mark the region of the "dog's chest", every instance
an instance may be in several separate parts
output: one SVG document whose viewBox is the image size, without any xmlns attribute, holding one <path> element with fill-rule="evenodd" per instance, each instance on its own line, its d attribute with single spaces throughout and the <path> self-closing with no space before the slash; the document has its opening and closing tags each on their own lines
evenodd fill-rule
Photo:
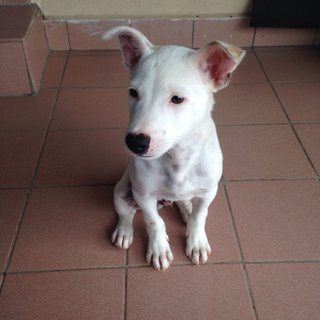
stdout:
<svg viewBox="0 0 320 320">
<path fill-rule="evenodd" d="M 150 194 L 154 196 L 159 200 L 164 199 L 172 201 L 186 199 L 190 199 L 200 194 L 202 194 L 211 188 L 211 180 L 209 171 L 191 156 L 186 158 L 182 157 L 168 157 L 151 161 L 145 161 L 141 160 L 136 163 L 134 172 L 133 183 L 139 190 L 141 192 Z"/>
</svg>

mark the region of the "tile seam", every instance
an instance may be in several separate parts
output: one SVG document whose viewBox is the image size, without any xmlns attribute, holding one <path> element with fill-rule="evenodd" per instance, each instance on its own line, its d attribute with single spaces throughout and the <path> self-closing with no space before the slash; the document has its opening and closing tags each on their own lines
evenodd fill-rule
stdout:
<svg viewBox="0 0 320 320">
<path fill-rule="evenodd" d="M 250 282 L 249 276 L 247 270 L 246 271 L 246 266 L 244 263 L 242 266 L 243 275 L 245 284 L 248 294 L 252 309 L 252 311 L 256 320 L 260 320 L 259 319 L 257 312 L 257 308 L 256 307 L 254 298 L 252 288 Z"/>
<path fill-rule="evenodd" d="M 295 177 L 289 178 L 291 177 L 285 178 L 262 178 L 240 179 L 228 179 L 224 178 L 224 180 L 220 183 L 232 183 L 255 182 L 271 182 L 276 181 L 274 182 L 281 181 L 317 181 L 319 177 Z M 98 187 L 114 187 L 116 183 L 110 183 L 92 184 L 64 184 L 58 185 L 60 184 L 44 185 L 33 185 L 33 189 L 48 189 L 65 188 L 63 189 L 71 188 L 75 188 Z M 28 187 L 0 185 L 0 190 L 4 190 L 8 189 L 13 190 L 27 190 Z"/>
<path fill-rule="evenodd" d="M 257 60 L 258 60 L 259 64 L 269 83 L 273 92 L 277 99 L 285 116 L 287 119 L 290 127 L 295 137 L 303 152 L 306 157 L 308 162 L 316 176 L 319 177 L 319 174 L 316 169 L 302 142 L 297 133 L 286 110 L 278 94 L 275 89 L 273 84 L 270 80 L 265 69 L 261 60 L 255 50 L 253 50 Z"/>
<path fill-rule="evenodd" d="M 127 269 L 129 257 L 129 252 L 127 248 L 126 253 L 126 258 L 124 274 L 124 289 L 123 306 L 123 319 L 126 320 L 127 320 L 127 314 L 128 316 L 127 310 L 128 304 L 127 306 L 128 294 L 128 267 Z"/>
<path fill-rule="evenodd" d="M 28 205 L 29 202 L 32 189 L 36 176 L 41 159 L 41 158 L 46 140 L 48 133 L 48 126 L 46 130 L 44 130 L 42 139 L 38 154 L 37 160 L 35 164 L 31 180 L 28 189 L 27 188 L 26 198 L 20 218 L 18 222 L 17 228 L 15 234 L 13 242 L 5 268 L 5 274 L 7 274 L 7 272 L 11 263 L 19 235 L 24 218 L 26 209 Z M 50 119 L 56 104 L 58 93 L 57 91 L 53 102 L 52 103 L 51 111 L 49 117 L 49 122 L 50 124 Z"/>
<path fill-rule="evenodd" d="M 143 268 L 153 269 L 151 265 L 145 264 L 138 264 L 136 265 L 121 265 L 93 267 L 73 268 L 43 269 L 29 270 L 13 271 L 9 271 L 4 273 L 0 273 L 0 275 L 19 275 L 30 274 L 47 273 L 70 272 L 94 271 L 99 270 L 114 270 L 145 269 Z M 240 261 L 210 261 L 205 264 L 201 266 L 197 266 L 189 262 L 181 263 L 175 263 L 170 266 L 170 268 L 183 267 L 187 267 L 200 268 L 203 266 L 214 266 L 243 265 L 263 265 L 270 264 L 268 265 L 283 264 L 320 264 L 320 259 L 313 260 L 280 260 L 252 261 L 248 260 Z M 158 271 L 154 269 L 154 272 L 160 272 Z"/>
<path fill-rule="evenodd" d="M 71 43 L 69 31 L 69 21 L 67 20 L 65 20 L 66 26 L 67 39 L 68 41 L 69 52 L 72 50 L 71 45 Z M 68 56 L 69 58 L 70 53 Z"/>
<path fill-rule="evenodd" d="M 222 185 L 224 189 L 224 192 L 227 202 L 228 209 L 231 220 L 233 231 L 236 239 L 238 250 L 239 256 L 240 254 L 241 263 L 245 262 L 244 261 L 244 257 L 242 247 L 240 241 L 240 239 L 236 225 L 236 224 L 233 212 L 229 195 L 227 189 L 227 188 L 225 181 Z"/>
<path fill-rule="evenodd" d="M 41 159 L 44 149 L 48 134 L 49 134 L 49 130 L 53 117 L 60 91 L 58 88 L 51 104 L 51 110 L 49 115 L 47 128 L 43 130 L 43 136 L 40 147 L 38 153 L 37 161 L 36 161 L 30 183 L 26 193 L 24 205 L 20 215 L 13 241 L 6 263 L 4 271 L 4 281 L 2 281 L 2 286 L 0 289 L 1 290 L 5 281 L 5 278 L 11 263 L 16 245 L 18 240 L 19 234 L 21 229 L 25 214 L 30 198 L 37 174 Z"/>
</svg>

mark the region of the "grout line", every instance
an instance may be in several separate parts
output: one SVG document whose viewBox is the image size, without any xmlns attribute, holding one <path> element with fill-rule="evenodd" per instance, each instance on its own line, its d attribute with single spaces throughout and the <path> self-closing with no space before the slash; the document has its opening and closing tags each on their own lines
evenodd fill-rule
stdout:
<svg viewBox="0 0 320 320">
<path fill-rule="evenodd" d="M 194 42 L 195 38 L 194 40 L 195 32 L 195 20 L 194 18 L 192 22 L 192 26 L 191 41 L 191 48 L 194 48 Z"/>
<path fill-rule="evenodd" d="M 245 285 L 246 286 L 252 308 L 253 313 L 256 320 L 258 320 L 258 318 L 254 301 L 252 291 L 250 284 L 248 280 L 248 276 L 245 265 L 244 260 L 243 250 L 242 249 L 239 236 L 237 229 L 235 220 L 231 204 L 226 185 L 224 182 L 223 185 L 227 202 L 228 207 L 232 222 L 232 224 L 237 243 L 238 249 L 241 259 L 241 264 L 243 272 L 244 279 Z"/>
<path fill-rule="evenodd" d="M 285 123 L 263 123 L 249 124 L 251 123 L 243 124 L 216 124 L 216 127 L 244 127 L 261 126 L 285 126 L 289 124 L 284 122 Z"/>
<path fill-rule="evenodd" d="M 307 177 L 285 178 L 269 178 L 235 179 L 226 179 L 220 180 L 221 184 L 235 183 L 252 182 L 261 182 L 284 181 L 312 181 L 320 179 L 316 177 Z M 47 185 L 33 185 L 32 188 L 35 189 L 45 189 L 66 188 L 64 189 L 72 188 L 76 188 L 99 187 L 114 187 L 116 183 L 109 182 L 111 183 L 83 184 L 79 184 L 61 185 L 57 184 Z M 7 186 L 3 185 L 4 186 L 0 186 L 0 190 L 4 189 L 17 190 L 28 190 L 28 187 L 11 186 Z"/>
<path fill-rule="evenodd" d="M 68 20 L 65 20 L 66 26 L 67 37 L 69 49 L 69 53 L 71 51 L 71 44 L 69 32 L 69 24 Z M 69 56 L 71 54 L 67 55 Z"/>
<path fill-rule="evenodd" d="M 320 176 L 320 173 L 318 173 L 316 168 L 307 152 L 307 151 L 304 146 L 293 125 L 291 125 L 291 128 L 302 149 L 308 160 L 313 170 L 318 177 Z"/>
<path fill-rule="evenodd" d="M 16 226 L 9 250 L 9 252 L 6 260 L 5 263 L 2 282 L 1 281 L 0 288 L 0 296 L 5 282 L 7 271 L 11 262 L 14 250 L 17 240 L 18 235 L 20 230 L 26 208 L 29 201 L 29 197 L 31 192 L 31 188 L 29 187 L 26 191 L 25 193 L 24 200 L 19 216 L 18 222 Z"/>
<path fill-rule="evenodd" d="M 22 43 L 24 43 L 29 36 L 33 27 L 34 27 L 35 20 L 37 19 L 38 14 L 40 14 L 40 18 L 42 18 L 42 16 L 41 12 L 37 7 L 32 17 L 32 20 L 31 20 L 26 33 L 22 39 Z M 7 28 L 10 29 L 15 29 L 13 28 Z"/>
<path fill-rule="evenodd" d="M 227 183 L 234 183 L 253 182 L 263 182 L 282 181 L 311 181 L 318 180 L 318 177 L 314 176 L 316 177 L 295 177 L 289 178 L 291 177 L 285 178 L 264 178 L 240 179 L 225 179 L 224 182 Z"/>
<path fill-rule="evenodd" d="M 228 207 L 231 219 L 234 232 L 236 239 L 238 249 L 242 264 L 244 261 L 244 257 L 240 241 L 239 235 L 237 229 L 233 212 L 230 200 L 227 189 L 225 182 L 223 185 L 225 195 L 227 202 Z"/>
<path fill-rule="evenodd" d="M 245 285 L 247 289 L 248 293 L 252 308 L 253 313 L 256 320 L 260 319 L 258 317 L 257 310 L 255 304 L 254 298 L 251 286 L 250 281 L 246 267 L 245 263 L 244 265 L 243 263 L 242 267 L 244 279 Z"/>
<path fill-rule="evenodd" d="M 33 174 L 28 188 L 26 193 L 25 200 L 19 219 L 15 232 L 14 237 L 5 266 L 4 271 L 4 279 L 1 286 L 0 291 L 1 292 L 8 270 L 12 260 L 15 247 L 17 243 L 18 238 L 24 218 L 25 214 L 30 198 L 31 193 L 33 188 L 40 163 L 49 131 L 50 126 L 53 119 L 53 116 L 59 95 L 60 89 L 55 92 L 55 96 L 52 102 L 51 110 L 49 116 L 47 129 L 44 132 L 38 155 L 38 158 L 34 168 Z M 63 71 L 64 75 L 66 64 Z"/>
<path fill-rule="evenodd" d="M 39 149 L 38 158 L 36 163 L 34 169 L 30 184 L 27 190 L 26 195 L 26 199 L 24 203 L 23 209 L 18 222 L 14 237 L 13 243 L 10 250 L 8 260 L 7 258 L 6 264 L 4 269 L 6 274 L 9 267 L 11 263 L 14 251 L 17 241 L 20 232 L 24 217 L 27 206 L 28 205 L 33 186 L 40 163 L 41 158 L 48 133 L 48 127 L 44 132 L 41 144 Z M 49 122 L 50 124 L 51 117 L 56 104 L 57 99 L 58 95 L 58 92 L 56 92 L 56 96 L 53 100 L 50 114 L 49 118 Z"/>
<path fill-rule="evenodd" d="M 256 36 L 257 29 L 255 26 L 254 30 L 252 42 L 251 47 L 252 49 L 254 47 Z"/>
<path fill-rule="evenodd" d="M 231 127 L 243 127 L 266 126 L 280 126 L 303 125 L 319 125 L 320 121 L 311 121 L 297 122 L 296 121 L 289 123 L 257 123 L 253 124 L 249 123 L 227 124 L 216 124 L 216 128 Z M 115 127 L 103 127 L 75 128 L 69 127 L 71 128 L 64 128 L 54 127 L 49 129 L 49 131 L 54 132 L 64 132 L 97 131 L 120 130 L 125 130 L 127 126 L 117 126 Z M 0 133 L 4 133 L 16 131 L 40 131 L 45 129 L 31 129 L 27 128 L 17 129 L 13 128 L 13 129 L 0 129 Z M 60 91 L 59 88 L 55 88 L 55 90 Z"/>
<path fill-rule="evenodd" d="M 270 80 L 264 67 L 256 51 L 254 49 L 253 51 L 260 66 L 270 85 L 272 90 L 278 101 L 284 114 L 288 121 L 290 127 L 296 139 L 300 145 L 301 148 L 313 170 L 315 174 L 319 177 L 319 174 L 316 169 L 304 146 L 298 135 L 284 106 L 280 98 L 275 89 L 273 84 Z"/>
<path fill-rule="evenodd" d="M 304 264 L 311 263 L 316 263 L 316 264 L 320 263 L 320 259 L 310 260 L 293 260 L 287 259 L 289 260 L 270 260 L 262 261 L 264 260 L 258 261 L 260 260 L 255 261 L 251 261 L 249 260 L 244 262 L 244 264 L 252 265 L 267 264 L 293 264 L 306 263 Z"/>
<path fill-rule="evenodd" d="M 128 268 L 126 267 L 124 273 L 125 271 L 124 282 L 124 289 L 123 306 L 123 320 L 127 320 L 127 306 L 128 288 Z M 126 266 L 129 266 L 128 265 L 128 261 L 129 253 L 127 248 L 126 253 Z"/>
<path fill-rule="evenodd" d="M 31 95 L 34 95 L 36 91 L 33 82 L 32 77 L 30 73 L 30 70 L 26 54 L 25 43 L 26 42 L 22 42 L 21 45 L 23 53 L 23 60 L 24 62 L 27 75 L 29 87 L 29 91 L 31 92 Z"/>
<path fill-rule="evenodd" d="M 136 265 L 117 265 L 90 267 L 67 268 L 55 269 L 31 270 L 13 271 L 9 271 L 1 274 L 4 276 L 9 275 L 21 275 L 30 274 L 45 273 L 68 272 L 95 271 L 96 270 L 112 270 L 116 269 L 118 270 L 141 269 L 145 268 L 152 269 L 154 268 L 150 265 L 146 264 Z M 210 266 L 233 265 L 247 265 L 284 264 L 320 264 L 320 259 L 314 260 L 288 260 L 250 261 L 209 261 L 204 265 Z M 197 266 L 188 261 L 184 263 L 175 263 L 170 266 L 170 268 L 181 267 L 188 267 L 201 268 L 201 266 Z M 155 272 L 160 272 L 158 271 L 154 269 Z"/>
<path fill-rule="evenodd" d="M 1 186 L 0 184 L 0 190 L 23 190 L 27 191 L 28 189 L 27 185 L 26 187 L 15 186 L 17 187 L 13 186 L 9 186 L 3 185 Z"/>
<path fill-rule="evenodd" d="M 34 185 L 33 188 L 36 189 L 49 189 L 62 188 L 66 189 L 73 188 L 78 188 L 97 187 L 114 187 L 116 184 L 116 182 L 112 183 L 100 184 L 94 184 L 72 185 Z"/>
<path fill-rule="evenodd" d="M 92 131 L 100 131 L 117 130 L 124 130 L 127 128 L 123 127 L 113 127 L 105 128 L 107 127 L 103 127 L 99 128 L 50 128 L 49 131 L 54 132 L 67 132 Z"/>
</svg>

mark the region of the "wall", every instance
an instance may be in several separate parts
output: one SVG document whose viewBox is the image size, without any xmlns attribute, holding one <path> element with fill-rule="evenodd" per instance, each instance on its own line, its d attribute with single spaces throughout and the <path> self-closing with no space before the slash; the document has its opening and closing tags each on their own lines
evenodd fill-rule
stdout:
<svg viewBox="0 0 320 320">
<path fill-rule="evenodd" d="M 203 0 L 199 1 L 193 0 L 32 0 L 39 5 L 44 14 L 47 19 L 82 19 L 131 18 L 155 17 L 159 18 L 164 17 L 213 17 L 236 16 L 245 16 L 249 14 L 251 10 L 253 0 Z"/>
</svg>

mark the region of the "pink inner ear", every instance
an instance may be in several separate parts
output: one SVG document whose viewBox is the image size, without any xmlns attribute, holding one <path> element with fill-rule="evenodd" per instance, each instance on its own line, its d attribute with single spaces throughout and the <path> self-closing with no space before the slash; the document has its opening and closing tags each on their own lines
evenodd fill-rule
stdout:
<svg viewBox="0 0 320 320">
<path fill-rule="evenodd" d="M 231 72 L 235 65 L 235 62 L 221 49 L 215 49 L 213 52 L 209 53 L 206 59 L 206 69 L 209 73 L 211 78 L 214 82 L 215 86 L 219 87 L 224 85 L 229 78 Z"/>
<path fill-rule="evenodd" d="M 119 36 L 119 37 L 122 49 L 124 55 L 124 59 L 127 66 L 131 68 L 132 67 L 138 62 L 142 55 L 142 51 L 139 43 L 135 37 L 128 33 L 124 33 Z"/>
</svg>

